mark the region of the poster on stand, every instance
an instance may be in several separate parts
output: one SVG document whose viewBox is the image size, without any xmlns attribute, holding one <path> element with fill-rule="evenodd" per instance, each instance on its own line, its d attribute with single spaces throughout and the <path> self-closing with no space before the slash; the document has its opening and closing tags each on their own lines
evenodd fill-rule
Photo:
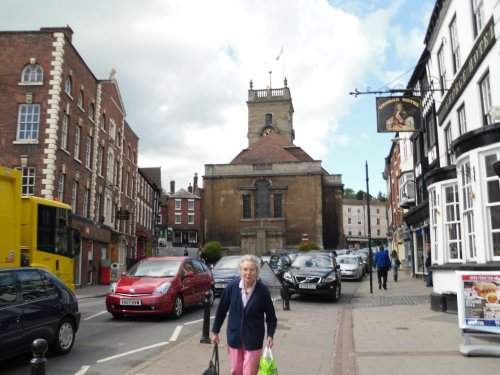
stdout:
<svg viewBox="0 0 500 375">
<path fill-rule="evenodd" d="M 459 325 L 461 329 L 465 329 L 493 333 L 500 333 L 500 272 L 461 271 L 457 271 L 458 288 L 457 293 L 458 313 Z"/>
</svg>

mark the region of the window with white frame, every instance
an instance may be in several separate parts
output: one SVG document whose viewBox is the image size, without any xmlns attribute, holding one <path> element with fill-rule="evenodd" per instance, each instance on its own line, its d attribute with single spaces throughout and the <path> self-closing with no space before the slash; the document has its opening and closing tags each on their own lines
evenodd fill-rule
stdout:
<svg viewBox="0 0 500 375">
<path fill-rule="evenodd" d="M 458 72 L 461 66 L 460 51 L 458 35 L 457 29 L 457 25 L 456 16 L 454 16 L 449 26 L 450 37 L 451 43 L 451 47 L 453 59 L 453 72 L 454 74 Z"/>
<path fill-rule="evenodd" d="M 85 154 L 85 165 L 87 168 L 91 168 L 91 164 L 92 148 L 92 137 L 88 136 L 87 137 L 86 147 Z"/>
<path fill-rule="evenodd" d="M 84 190 L 83 201 L 83 215 L 85 218 L 89 218 L 89 212 L 90 204 L 89 206 L 90 194 L 90 189 L 86 189 Z"/>
<path fill-rule="evenodd" d="M 188 210 L 192 211 L 193 209 L 194 211 L 194 199 L 188 199 Z"/>
<path fill-rule="evenodd" d="M 63 115 L 61 130 L 61 148 L 65 150 L 67 150 L 68 136 L 68 132 L 69 116 L 66 114 Z"/>
<path fill-rule="evenodd" d="M 472 186 L 472 183 L 474 179 L 473 171 L 468 160 L 460 166 L 459 172 L 461 180 L 463 206 L 462 221 L 464 226 L 465 242 L 465 249 L 467 253 L 466 258 L 475 259 L 477 255 L 476 244 L 473 206 L 474 194 Z"/>
<path fill-rule="evenodd" d="M 445 137 L 446 147 L 447 161 L 448 165 L 452 165 L 455 164 L 455 156 L 452 150 L 451 146 L 453 139 L 452 132 L 452 128 L 450 123 L 448 123 L 445 129 Z"/>
<path fill-rule="evenodd" d="M 116 128 L 115 123 L 113 119 L 112 118 L 109 122 L 109 137 L 111 141 L 114 141 L 115 137 L 115 132 Z"/>
<path fill-rule="evenodd" d="M 102 176 L 103 166 L 103 162 L 104 148 L 103 146 L 99 146 L 98 150 L 98 154 L 97 171 L 99 176 Z"/>
<path fill-rule="evenodd" d="M 105 131 L 106 131 L 106 118 L 105 114 L 103 114 L 100 120 L 100 128 Z"/>
<path fill-rule="evenodd" d="M 352 222 L 351 218 L 349 216 L 348 220 L 348 224 L 351 224 Z"/>
<path fill-rule="evenodd" d="M 71 205 L 72 209 L 72 213 L 76 213 L 77 211 L 77 207 L 78 189 L 78 181 L 74 180 L 73 179 L 72 186 Z"/>
<path fill-rule="evenodd" d="M 107 182 L 111 184 L 112 182 L 114 166 L 114 156 L 113 152 L 110 147 L 109 151 L 108 149 L 107 167 L 106 178 Z"/>
<path fill-rule="evenodd" d="M 91 121 L 94 122 L 94 107 L 95 109 L 94 103 L 90 103 L 89 105 L 88 112 L 88 116 Z"/>
<path fill-rule="evenodd" d="M 445 247 L 448 251 L 448 258 L 451 260 L 463 260 L 460 217 L 459 200 L 459 193 L 457 185 L 452 185 L 450 186 L 446 186 L 444 190 L 444 205 L 445 213 L 444 222 L 445 238 L 446 242 Z"/>
<path fill-rule="evenodd" d="M 82 108 L 83 110 L 83 105 L 84 95 L 83 91 L 80 91 L 78 95 L 77 102 L 78 107 Z"/>
<path fill-rule="evenodd" d="M 181 215 L 180 213 L 176 213 L 175 216 L 175 224 L 181 224 Z"/>
<path fill-rule="evenodd" d="M 71 96 L 72 84 L 72 78 L 69 76 L 68 76 L 65 81 L 64 91 L 69 95 Z"/>
<path fill-rule="evenodd" d="M 440 91 L 443 96 L 447 87 L 446 74 L 446 70 L 444 54 L 444 46 L 442 45 L 438 51 L 438 71 L 440 83 Z"/>
<path fill-rule="evenodd" d="M 483 126 L 492 124 L 492 118 L 490 112 L 492 104 L 491 97 L 490 83 L 489 78 L 489 71 L 482 79 L 479 84 L 480 86 L 481 102 L 483 114 Z"/>
<path fill-rule="evenodd" d="M 42 83 L 43 79 L 43 71 L 41 67 L 39 65 L 35 64 L 31 64 L 26 66 L 23 70 L 21 79 L 22 83 Z"/>
<path fill-rule="evenodd" d="M 22 195 L 34 195 L 35 181 L 35 167 L 16 167 L 16 169 L 21 171 L 22 173 L 22 184 L 21 191 Z"/>
<path fill-rule="evenodd" d="M 188 213 L 188 224 L 194 224 L 194 213 Z"/>
<path fill-rule="evenodd" d="M 500 151 L 486 156 L 484 160 L 486 168 L 486 176 L 487 194 L 486 209 L 489 227 L 488 230 L 490 233 L 491 247 L 493 250 L 493 257 L 500 257 L 500 181 L 493 168 L 493 163 L 497 162 L 500 158 Z"/>
<path fill-rule="evenodd" d="M 58 194 L 59 201 L 62 202 L 64 201 L 64 191 L 65 179 L 65 175 L 64 173 L 60 173 L 59 177 Z"/>
<path fill-rule="evenodd" d="M 101 210 L 101 204 L 102 194 L 96 193 L 95 198 L 95 214 L 94 219 L 96 222 L 100 222 Z"/>
<path fill-rule="evenodd" d="M 477 37 L 484 26 L 484 17 L 483 0 L 471 0 L 472 4 L 473 23 L 474 29 L 474 37 Z"/>
<path fill-rule="evenodd" d="M 181 204 L 182 200 L 180 199 L 175 199 L 175 209 L 177 210 L 181 210 Z"/>
<path fill-rule="evenodd" d="M 38 140 L 38 135 L 40 119 L 40 104 L 21 104 L 19 107 L 18 119 L 17 134 L 17 140 Z"/>
<path fill-rule="evenodd" d="M 81 128 L 80 126 L 76 126 L 75 133 L 74 155 L 74 158 L 78 160 L 80 160 L 80 150 L 81 132 Z"/>
<path fill-rule="evenodd" d="M 457 111 L 458 122 L 459 134 L 460 136 L 466 133 L 467 132 L 466 117 L 465 106 L 464 104 L 460 106 Z"/>
</svg>

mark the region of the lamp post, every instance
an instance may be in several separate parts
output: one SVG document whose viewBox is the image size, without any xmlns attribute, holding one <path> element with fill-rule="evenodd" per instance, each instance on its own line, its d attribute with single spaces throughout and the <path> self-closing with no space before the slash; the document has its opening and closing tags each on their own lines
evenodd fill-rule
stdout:
<svg viewBox="0 0 500 375">
<path fill-rule="evenodd" d="M 368 168 L 368 164 L 366 160 L 365 165 L 366 181 L 367 193 L 366 191 L 367 208 L 367 214 L 368 236 L 369 257 L 370 273 L 370 291 L 371 295 L 373 293 L 372 272 L 372 262 L 373 256 L 372 258 L 371 239 L 371 227 L 370 210 L 369 187 Z"/>
</svg>

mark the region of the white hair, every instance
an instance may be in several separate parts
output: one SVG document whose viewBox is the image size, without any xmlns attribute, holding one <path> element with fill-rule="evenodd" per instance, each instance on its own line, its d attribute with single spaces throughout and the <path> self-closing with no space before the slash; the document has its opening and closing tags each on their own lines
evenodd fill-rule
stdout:
<svg viewBox="0 0 500 375">
<path fill-rule="evenodd" d="M 242 268 L 244 262 L 250 262 L 254 263 L 255 267 L 257 271 L 257 281 L 260 277 L 260 272 L 261 270 L 260 263 L 256 256 L 248 254 L 245 254 L 240 260 L 240 272 Z"/>
</svg>

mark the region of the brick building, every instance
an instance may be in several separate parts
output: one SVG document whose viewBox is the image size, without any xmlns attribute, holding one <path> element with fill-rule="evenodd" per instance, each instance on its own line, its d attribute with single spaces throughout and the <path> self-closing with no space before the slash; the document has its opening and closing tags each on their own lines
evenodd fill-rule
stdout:
<svg viewBox="0 0 500 375">
<path fill-rule="evenodd" d="M 301 148 L 293 144 L 295 133 L 293 127 L 293 116 L 294 110 L 289 89 L 285 80 L 283 89 L 254 90 L 251 82 L 248 94 L 248 147 L 240 152 L 229 164 L 205 164 L 203 195 L 203 203 L 205 218 L 205 241 L 217 240 L 221 242 L 222 246 L 230 251 L 257 254 L 262 254 L 272 249 L 295 248 L 300 243 L 303 234 L 308 234 L 309 239 L 326 248 L 337 248 L 343 239 L 342 208 L 343 187 L 340 175 L 331 175 L 322 168 L 321 161 L 314 160 Z"/>
<path fill-rule="evenodd" d="M 99 282 L 98 268 L 102 259 L 107 259 L 124 267 L 127 259 L 134 253 L 136 247 L 135 228 L 135 208 L 138 146 L 138 138 L 127 123 L 125 110 L 114 74 L 105 80 L 97 79 L 72 44 L 72 30 L 68 27 L 56 28 L 43 28 L 38 31 L 0 32 L 0 47 L 2 51 L 0 65 L 0 134 L 2 141 L 0 145 L 0 163 L 5 166 L 21 169 L 23 174 L 23 194 L 35 195 L 50 199 L 57 199 L 72 206 L 73 216 L 73 227 L 80 231 L 82 240 L 82 251 L 75 261 L 75 284 L 82 285 Z"/>
</svg>

